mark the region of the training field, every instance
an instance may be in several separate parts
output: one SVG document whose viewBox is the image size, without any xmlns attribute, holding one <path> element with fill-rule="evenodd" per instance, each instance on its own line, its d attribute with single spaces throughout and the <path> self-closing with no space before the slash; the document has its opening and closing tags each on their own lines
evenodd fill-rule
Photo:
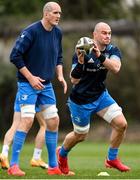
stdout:
<svg viewBox="0 0 140 180">
<path fill-rule="evenodd" d="M 32 156 L 33 148 L 33 144 L 25 144 L 21 154 L 20 163 L 21 168 L 26 172 L 26 175 L 22 178 L 27 179 L 139 179 L 140 177 L 140 144 L 122 144 L 119 154 L 124 163 L 131 166 L 132 170 L 131 171 L 126 173 L 122 173 L 114 169 L 106 169 L 104 166 L 104 161 L 108 147 L 108 145 L 101 142 L 102 143 L 96 143 L 88 142 L 86 143 L 82 143 L 78 145 L 71 152 L 69 158 L 69 163 L 72 170 L 75 171 L 76 175 L 71 177 L 63 176 L 48 176 L 45 172 L 45 170 L 40 168 L 30 167 L 29 162 Z M 11 177 L 7 175 L 6 171 L 2 170 L 0 170 L 0 179 L 16 179 L 15 177 Z M 98 176 L 96 175 L 100 172 L 106 172 L 110 174 L 110 176 Z M 46 150 L 44 147 L 43 152 L 43 159 L 47 160 L 46 154 Z M 21 178 L 16 178 L 19 179 L 23 179 Z"/>
</svg>

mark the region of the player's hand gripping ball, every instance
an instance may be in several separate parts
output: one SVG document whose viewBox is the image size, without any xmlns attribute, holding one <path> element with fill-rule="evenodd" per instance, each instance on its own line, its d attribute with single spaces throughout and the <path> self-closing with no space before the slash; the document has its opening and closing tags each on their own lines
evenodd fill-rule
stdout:
<svg viewBox="0 0 140 180">
<path fill-rule="evenodd" d="M 94 43 L 93 39 L 92 39 L 88 37 L 81 37 L 78 41 L 75 48 L 76 50 L 79 49 L 81 53 L 88 54 L 89 54 L 90 50 L 94 45 Z"/>
</svg>

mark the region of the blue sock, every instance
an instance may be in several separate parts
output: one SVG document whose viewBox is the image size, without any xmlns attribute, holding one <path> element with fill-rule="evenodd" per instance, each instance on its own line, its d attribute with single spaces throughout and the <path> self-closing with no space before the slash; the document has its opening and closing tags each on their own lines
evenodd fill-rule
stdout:
<svg viewBox="0 0 140 180">
<path fill-rule="evenodd" d="M 45 134 L 45 140 L 48 152 L 48 159 L 49 167 L 56 167 L 58 166 L 56 154 L 56 150 L 58 138 L 58 132 L 56 132 L 46 131 Z"/>
<path fill-rule="evenodd" d="M 12 150 L 12 154 L 10 164 L 10 166 L 13 166 L 15 164 L 19 164 L 19 155 L 25 140 L 27 133 L 22 131 L 16 131 L 13 141 Z"/>
<path fill-rule="evenodd" d="M 108 153 L 108 158 L 109 160 L 113 160 L 117 158 L 118 152 L 118 148 L 109 148 Z"/>
<path fill-rule="evenodd" d="M 60 150 L 60 156 L 65 157 L 67 157 L 70 150 L 67 150 L 62 146 Z"/>
</svg>

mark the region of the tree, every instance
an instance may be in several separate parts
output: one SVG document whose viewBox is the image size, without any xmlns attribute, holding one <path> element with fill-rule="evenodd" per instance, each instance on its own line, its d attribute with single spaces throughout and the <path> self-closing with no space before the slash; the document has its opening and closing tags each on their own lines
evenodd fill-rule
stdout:
<svg viewBox="0 0 140 180">
<path fill-rule="evenodd" d="M 77 20 L 86 19 L 91 19 L 93 20 L 99 18 L 104 19 L 108 19 L 112 18 L 114 19 L 119 18 L 124 16 L 123 11 L 121 0 L 111 1 L 113 0 L 97 0 L 99 1 L 91 0 L 87 0 L 89 1 L 83 0 L 53 0 L 59 3 L 62 7 L 63 14 L 64 14 L 63 18 L 66 19 L 79 19 Z M 24 15 L 25 16 L 33 15 L 37 16 L 42 10 L 43 5 L 47 2 L 44 0 L 13 0 L 15 1 L 7 0 L 0 0 L 0 15 L 3 16 L 7 15 L 14 16 Z"/>
</svg>

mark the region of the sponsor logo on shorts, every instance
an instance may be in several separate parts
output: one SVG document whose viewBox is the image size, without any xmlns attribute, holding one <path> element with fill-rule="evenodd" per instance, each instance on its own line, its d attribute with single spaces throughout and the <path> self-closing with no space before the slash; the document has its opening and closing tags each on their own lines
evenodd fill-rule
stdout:
<svg viewBox="0 0 140 180">
<path fill-rule="evenodd" d="M 29 95 L 22 95 L 21 99 L 23 100 L 27 100 L 28 96 Z"/>
</svg>

